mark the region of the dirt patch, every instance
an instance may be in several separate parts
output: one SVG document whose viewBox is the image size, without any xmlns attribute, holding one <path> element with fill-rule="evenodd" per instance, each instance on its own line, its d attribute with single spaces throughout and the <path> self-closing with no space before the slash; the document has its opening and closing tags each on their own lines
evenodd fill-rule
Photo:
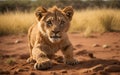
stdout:
<svg viewBox="0 0 120 75">
<path fill-rule="evenodd" d="M 34 70 L 33 65 L 35 64 L 33 63 L 29 63 L 31 64 L 26 63 L 26 59 L 29 57 L 27 41 L 27 36 L 25 35 L 21 35 L 15 36 L 17 35 L 1 36 L 0 39 L 0 75 L 110 75 L 119 75 L 120 73 L 120 33 L 118 32 L 113 32 L 109 33 L 105 33 L 100 35 L 96 34 L 94 34 L 94 38 L 90 37 L 91 38 L 86 37 L 88 38 L 83 37 L 81 34 L 69 34 L 70 41 L 71 41 L 75 49 L 74 52 L 74 57 L 80 61 L 80 64 L 74 66 L 66 65 L 63 62 L 63 56 L 61 52 L 59 51 L 55 54 L 59 56 L 54 58 L 56 59 L 54 60 L 53 61 L 53 66 L 51 69 L 42 71 L 43 70 Z"/>
</svg>

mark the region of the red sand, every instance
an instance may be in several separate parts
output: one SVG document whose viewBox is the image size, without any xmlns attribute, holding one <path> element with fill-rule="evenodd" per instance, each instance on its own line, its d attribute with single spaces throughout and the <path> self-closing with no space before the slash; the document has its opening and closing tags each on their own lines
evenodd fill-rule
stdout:
<svg viewBox="0 0 120 75">
<path fill-rule="evenodd" d="M 74 52 L 74 57 L 80 61 L 80 64 L 74 66 L 66 65 L 62 63 L 54 61 L 52 62 L 54 63 L 52 68 L 51 69 L 42 71 L 43 70 L 34 70 L 33 67 L 34 64 L 32 63 L 30 64 L 26 63 L 26 60 L 29 56 L 28 51 L 27 40 L 27 36 L 25 35 L 21 35 L 15 36 L 17 35 L 1 36 L 0 39 L 0 75 L 120 75 L 120 33 L 118 32 L 112 32 L 108 33 L 100 34 L 95 34 L 91 37 L 87 38 L 84 37 L 80 34 L 69 34 L 69 37 L 75 49 Z M 115 67 L 110 68 L 106 70 L 106 67 L 110 67 L 110 65 L 116 66 L 117 64 L 117 68 Z M 62 55 L 61 51 L 57 52 L 57 55 Z M 10 64 L 9 65 L 11 58 L 13 61 L 15 61 Z M 103 45 L 105 45 L 104 47 L 103 49 Z M 100 66 L 101 65 L 103 66 Z"/>
</svg>

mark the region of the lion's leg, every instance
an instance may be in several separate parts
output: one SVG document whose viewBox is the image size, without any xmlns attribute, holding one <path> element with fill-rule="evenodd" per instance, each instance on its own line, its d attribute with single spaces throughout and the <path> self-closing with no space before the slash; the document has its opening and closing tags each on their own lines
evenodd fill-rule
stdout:
<svg viewBox="0 0 120 75">
<path fill-rule="evenodd" d="M 32 52 L 33 47 L 30 41 L 32 40 L 30 40 L 31 38 L 31 33 L 33 29 L 33 27 L 34 25 L 30 27 L 28 31 L 28 40 L 29 44 L 28 42 L 30 56 L 27 60 L 28 64 L 29 63 L 33 61 Z"/>
<path fill-rule="evenodd" d="M 64 56 L 65 60 L 65 63 L 70 65 L 74 65 L 79 63 L 79 61 L 77 61 L 77 60 L 73 58 L 73 49 L 72 45 L 68 45 L 62 48 L 62 52 Z"/>
<path fill-rule="evenodd" d="M 32 48 L 33 48 L 31 44 L 29 44 L 29 50 L 30 56 L 27 60 L 28 63 L 35 61 L 33 59 L 32 52 Z"/>
<path fill-rule="evenodd" d="M 33 58 L 36 62 L 34 66 L 35 69 L 40 69 L 44 70 L 45 69 L 49 69 L 51 66 L 52 68 L 52 64 L 50 60 L 47 56 L 46 53 L 44 53 L 41 49 L 40 51 L 40 46 L 38 44 L 37 46 L 33 48 L 32 52 Z"/>
</svg>

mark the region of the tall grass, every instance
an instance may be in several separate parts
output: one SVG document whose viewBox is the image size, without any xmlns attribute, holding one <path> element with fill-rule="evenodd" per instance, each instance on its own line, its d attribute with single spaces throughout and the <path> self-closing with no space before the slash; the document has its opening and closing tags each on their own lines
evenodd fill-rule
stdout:
<svg viewBox="0 0 120 75">
<path fill-rule="evenodd" d="M 72 23 L 70 30 L 70 32 L 77 32 L 75 31 L 80 32 L 84 32 L 84 33 L 86 36 L 93 32 L 97 32 L 102 33 L 108 31 L 120 31 L 120 10 L 116 9 L 95 9 L 91 10 L 87 9 L 89 10 L 77 11 L 76 11 L 73 18 Z"/>
<path fill-rule="evenodd" d="M 102 33 L 108 31 L 120 31 L 120 10 L 116 9 L 95 9 L 93 10 L 89 10 L 75 11 L 75 14 L 74 14 L 70 30 L 68 31 L 71 32 L 83 32 L 86 36 L 93 32 L 97 32 Z M 9 12 L 2 14 L 0 14 L 0 35 L 10 34 L 14 34 L 27 33 L 27 31 L 30 25 L 32 25 L 35 21 L 34 13 L 29 13 L 17 11 L 15 12 Z"/>
<path fill-rule="evenodd" d="M 27 33 L 27 31 L 30 25 L 32 25 L 33 22 L 34 24 L 35 19 L 34 18 L 34 14 L 32 13 L 30 13 L 17 11 L 15 12 L 9 12 L 2 14 L 0 14 L 0 35 L 11 34 L 16 34 Z"/>
</svg>

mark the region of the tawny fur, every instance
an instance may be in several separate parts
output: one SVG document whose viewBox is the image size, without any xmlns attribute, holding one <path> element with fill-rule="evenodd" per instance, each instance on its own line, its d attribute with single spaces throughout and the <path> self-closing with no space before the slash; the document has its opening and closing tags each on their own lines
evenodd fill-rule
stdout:
<svg viewBox="0 0 120 75">
<path fill-rule="evenodd" d="M 63 9 L 63 10 L 56 7 L 51 8 L 47 10 L 42 7 L 38 7 L 35 12 L 36 16 L 37 22 L 29 28 L 28 34 L 29 40 L 30 54 L 30 58 L 28 60 L 29 62 L 33 60 L 37 61 L 35 62 L 37 63 L 33 66 L 37 69 L 45 69 L 50 67 L 51 63 L 50 59 L 49 58 L 53 56 L 54 56 L 55 53 L 59 50 L 61 50 L 63 54 L 65 59 L 65 63 L 72 64 L 74 64 L 78 61 L 73 58 L 73 47 L 68 38 L 67 33 L 68 30 L 70 26 L 70 22 L 72 18 L 73 14 L 73 10 L 72 7 L 67 7 Z M 52 33 L 52 30 L 56 31 L 60 31 L 59 32 L 57 35 L 63 36 L 60 39 L 60 41 L 51 42 L 49 38 L 51 35 L 55 35 L 56 34 Z M 50 26 L 52 27 L 46 27 L 46 23 L 45 22 L 50 19 L 48 18 L 50 18 L 51 21 L 52 19 L 53 25 Z M 61 24 L 61 28 L 58 24 L 59 24 L 62 22 L 59 20 L 64 20 L 65 22 L 65 26 L 64 24 L 63 29 Z"/>
</svg>

